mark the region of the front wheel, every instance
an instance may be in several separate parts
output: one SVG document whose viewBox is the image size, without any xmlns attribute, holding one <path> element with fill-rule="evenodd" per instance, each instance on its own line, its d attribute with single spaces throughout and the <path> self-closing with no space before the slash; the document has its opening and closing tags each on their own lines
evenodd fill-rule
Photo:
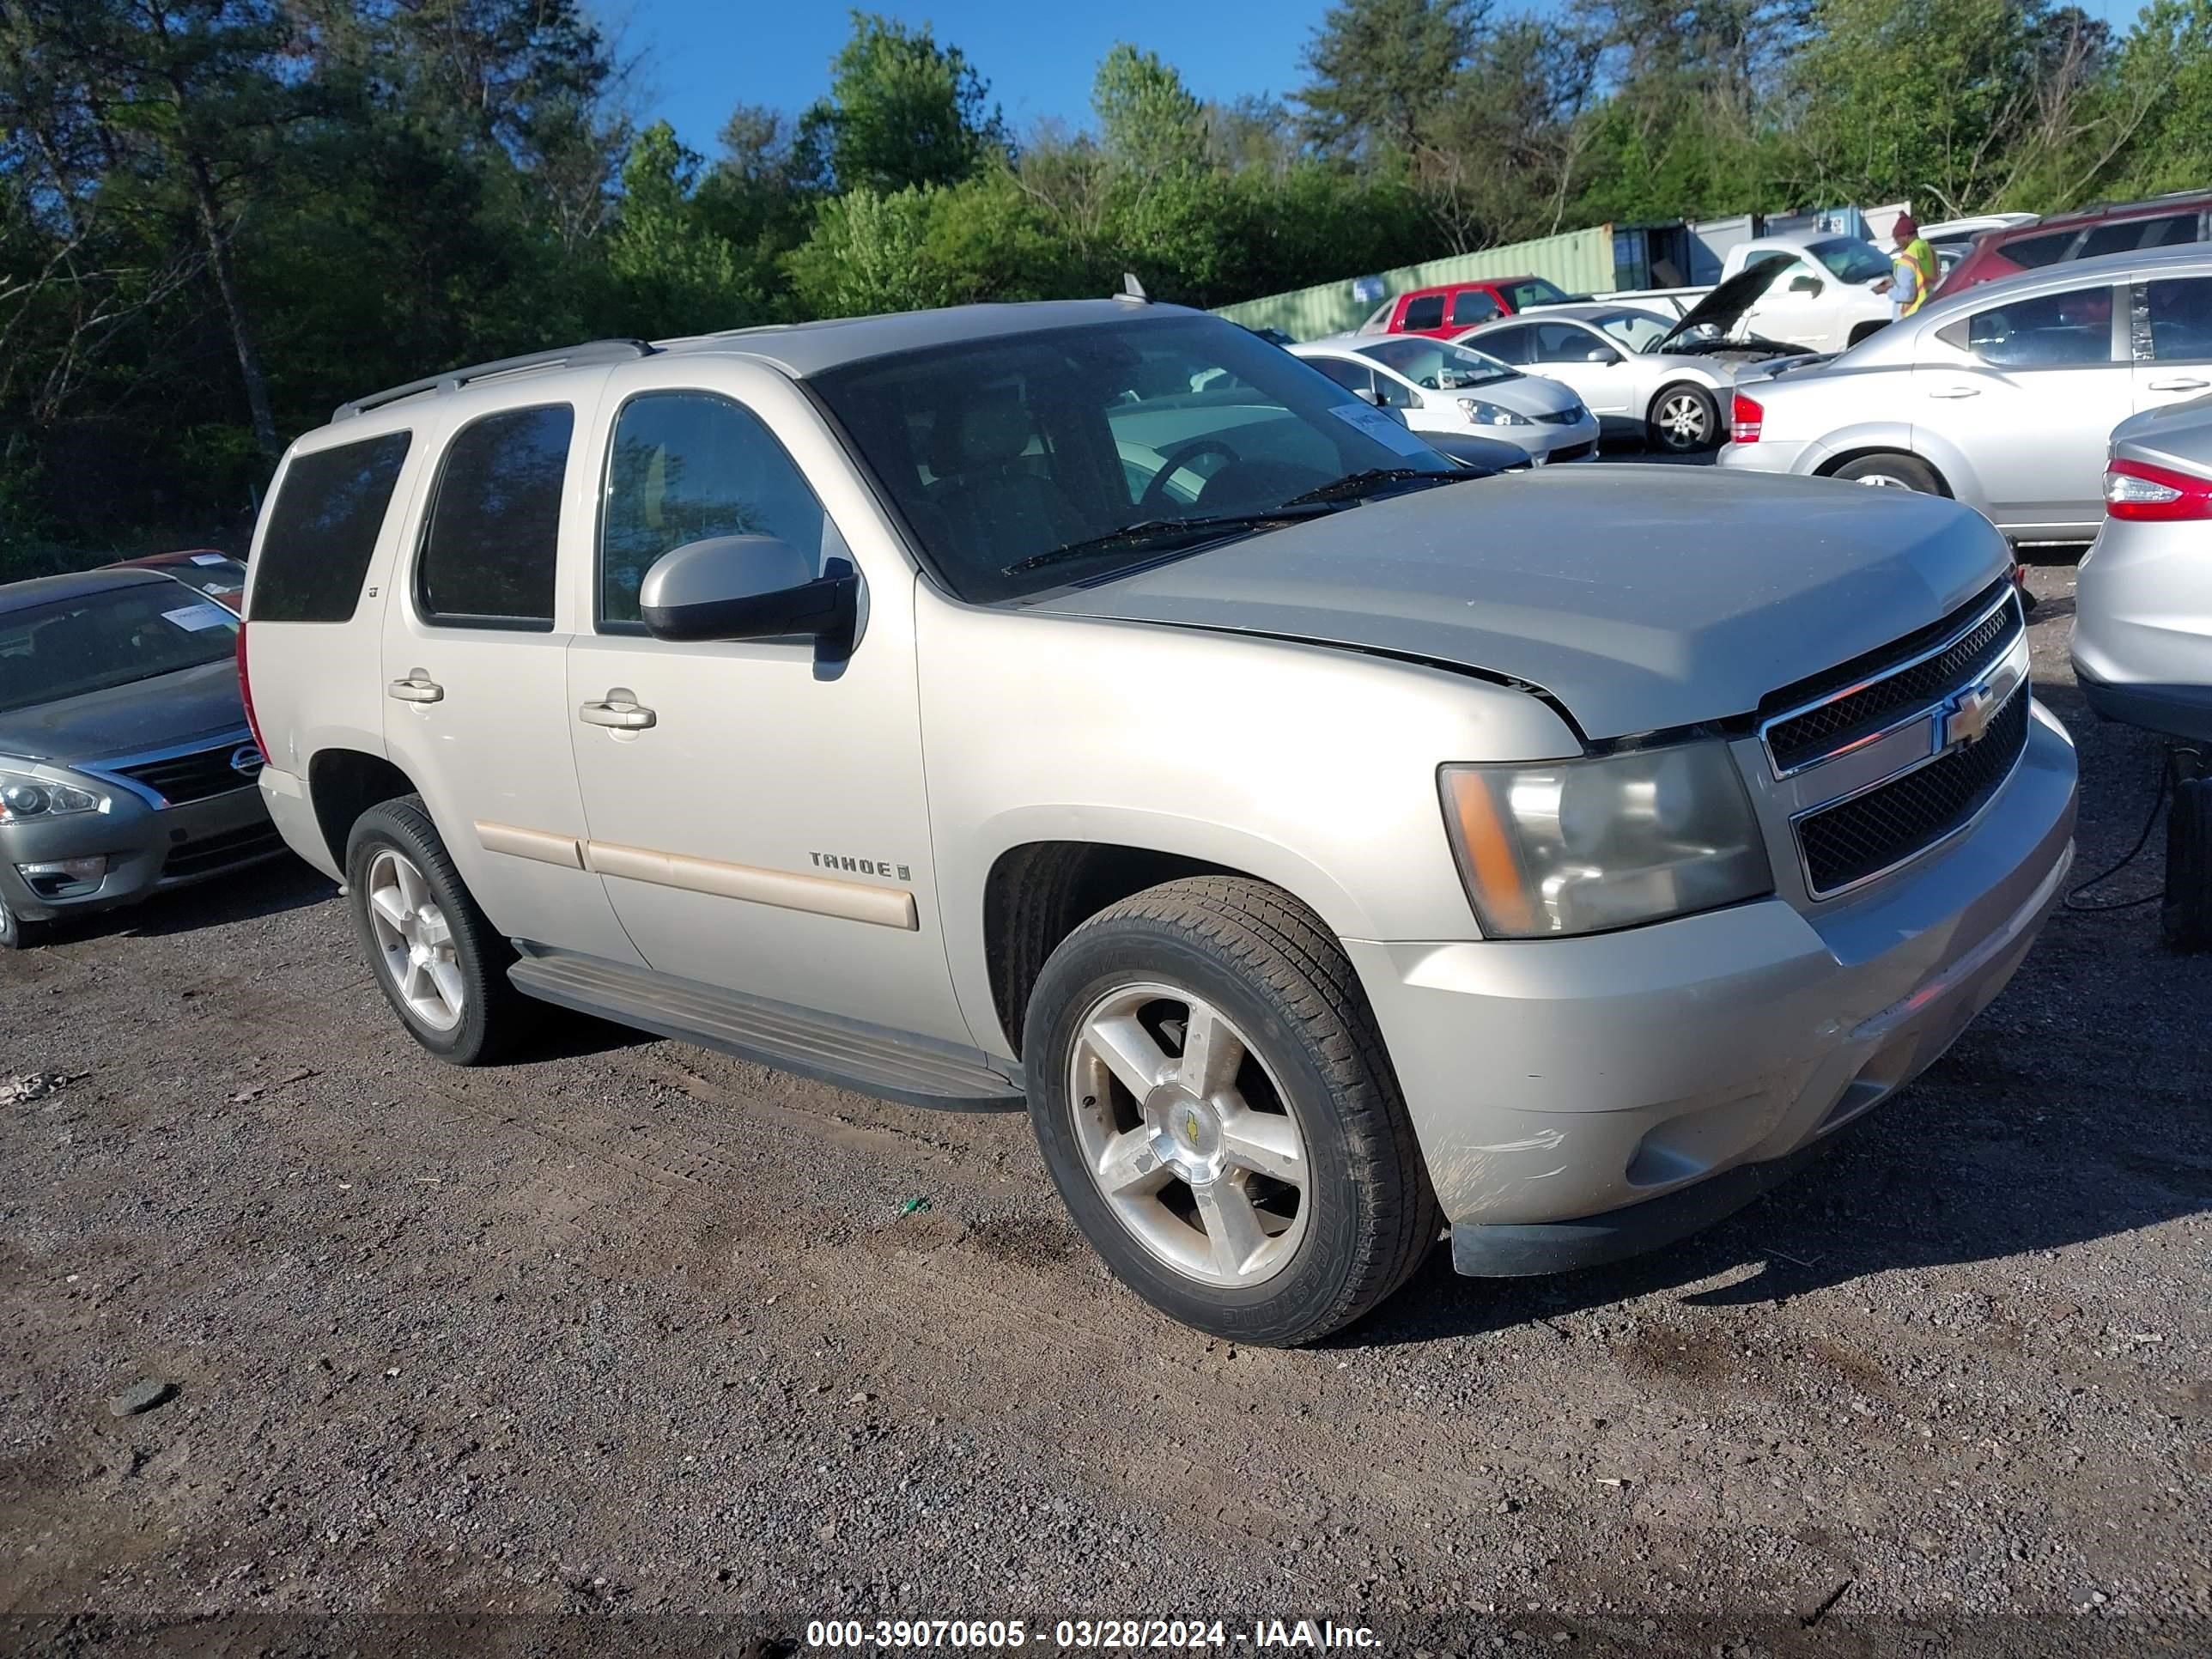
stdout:
<svg viewBox="0 0 2212 1659">
<path fill-rule="evenodd" d="M 1681 382 L 1663 388 L 1652 403 L 1646 430 L 1651 446 L 1673 453 L 1695 453 L 1713 447 L 1719 431 L 1718 405 L 1712 394 L 1703 387 Z"/>
<path fill-rule="evenodd" d="M 1350 964 L 1316 918 L 1286 894 L 1245 878 L 1208 876 L 1158 886 L 1109 908 L 1077 929 L 1048 959 L 1030 1000 L 1024 1035 L 1031 1114 L 1043 1157 L 1075 1220 L 1117 1276 L 1163 1312 L 1204 1332 L 1248 1343 L 1286 1346 L 1316 1340 L 1358 1318 L 1402 1284 L 1439 1237 L 1439 1215 L 1383 1045 Z"/>
<path fill-rule="evenodd" d="M 451 1063 L 465 1066 L 489 1062 L 507 1052 L 523 1032 L 531 1006 L 506 976 L 514 953 L 471 896 L 418 795 L 385 801 L 362 814 L 349 834 L 347 860 L 349 900 L 357 933 L 380 988 L 408 1030 L 424 1048 Z"/>
<path fill-rule="evenodd" d="M 1855 482 L 1872 487 L 1903 489 L 1931 495 L 1943 495 L 1942 486 L 1933 469 L 1912 456 L 1893 453 L 1861 457 L 1837 469 L 1832 476 L 1841 480 Z"/>
<path fill-rule="evenodd" d="M 40 941 L 43 930 L 42 924 L 30 921 L 16 915 L 6 902 L 4 895 L 0 895 L 0 951 L 22 950 Z"/>
</svg>

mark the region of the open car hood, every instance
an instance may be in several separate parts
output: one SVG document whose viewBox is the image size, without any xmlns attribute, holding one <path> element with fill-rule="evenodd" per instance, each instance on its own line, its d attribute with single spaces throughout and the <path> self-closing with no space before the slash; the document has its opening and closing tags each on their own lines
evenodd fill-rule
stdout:
<svg viewBox="0 0 2212 1659">
<path fill-rule="evenodd" d="M 1778 254 L 1756 259 L 1735 276 L 1721 283 L 1686 313 L 1674 328 L 1647 349 L 1651 356 L 1678 350 L 1693 332 L 1709 328 L 1723 337 L 1762 296 L 1792 261 L 1788 256 Z"/>
</svg>

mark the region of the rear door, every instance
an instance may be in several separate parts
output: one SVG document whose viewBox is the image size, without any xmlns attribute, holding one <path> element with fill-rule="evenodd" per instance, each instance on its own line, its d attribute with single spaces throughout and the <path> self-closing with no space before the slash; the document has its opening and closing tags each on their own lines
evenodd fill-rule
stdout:
<svg viewBox="0 0 2212 1659">
<path fill-rule="evenodd" d="M 586 557 L 594 471 L 573 439 L 592 410 L 553 400 L 463 416 L 440 434 L 443 447 L 385 614 L 383 668 L 385 738 L 389 755 L 416 783 L 449 853 L 473 895 L 502 933 L 629 963 L 639 961 L 598 879 L 583 867 L 584 812 L 569 743 L 566 651 L 574 617 L 562 601 L 560 562 Z"/>
<path fill-rule="evenodd" d="M 2134 409 L 2139 411 L 2202 396 L 2212 391 L 2212 276 L 2184 276 L 2138 281 L 2131 289 L 2130 343 L 2133 354 Z"/>
<path fill-rule="evenodd" d="M 2051 294 L 1996 300 L 1938 331 L 1914 374 L 1914 425 L 1962 454 L 1980 483 L 1990 517 L 2014 535 L 2055 538 L 2093 533 L 2102 515 L 2101 479 L 2108 433 L 2133 407 L 2132 373 L 2126 349 L 2126 287 L 2101 283 Z M 1922 447 L 1936 454 L 1936 441 Z"/>
</svg>

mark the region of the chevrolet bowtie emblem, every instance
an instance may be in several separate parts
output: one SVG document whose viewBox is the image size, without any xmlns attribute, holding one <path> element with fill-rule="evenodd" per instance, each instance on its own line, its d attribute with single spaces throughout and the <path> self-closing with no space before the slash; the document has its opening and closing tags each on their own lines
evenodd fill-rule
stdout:
<svg viewBox="0 0 2212 1659">
<path fill-rule="evenodd" d="M 1973 744 L 1985 734 L 1996 709 L 1997 699 L 1994 687 L 1984 682 L 1958 693 L 1947 706 L 1943 717 L 1942 748 L 1948 749 Z"/>
</svg>

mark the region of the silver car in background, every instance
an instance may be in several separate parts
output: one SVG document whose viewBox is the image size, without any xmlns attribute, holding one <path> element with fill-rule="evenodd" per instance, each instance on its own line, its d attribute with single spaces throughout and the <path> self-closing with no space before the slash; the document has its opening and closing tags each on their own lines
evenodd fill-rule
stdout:
<svg viewBox="0 0 2212 1659">
<path fill-rule="evenodd" d="M 1473 434 L 1509 443 L 1522 450 L 1535 465 L 1594 458 L 1601 432 L 1598 420 L 1571 388 L 1540 375 L 1527 374 L 1474 349 L 1422 335 L 1391 335 L 1368 338 L 1352 337 L 1291 346 L 1290 351 L 1365 401 L 1395 413 L 1420 435 Z"/>
<path fill-rule="evenodd" d="M 1717 458 L 1723 468 L 1838 477 L 1950 495 L 1981 511 L 2016 542 L 2084 542 L 2095 534 L 2105 516 L 2101 484 L 2107 434 L 2128 416 L 2212 391 L 2212 249 L 2189 246 L 2109 256 L 1979 286 L 1936 301 L 1827 363 L 1738 391 L 1734 401 L 1732 439 Z"/>
</svg>

